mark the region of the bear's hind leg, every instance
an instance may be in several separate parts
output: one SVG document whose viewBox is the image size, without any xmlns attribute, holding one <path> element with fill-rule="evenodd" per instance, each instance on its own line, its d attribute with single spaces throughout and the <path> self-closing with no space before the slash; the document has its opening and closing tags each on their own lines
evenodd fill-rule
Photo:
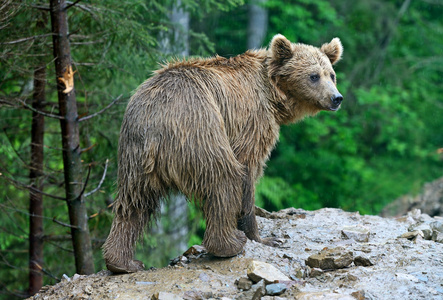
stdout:
<svg viewBox="0 0 443 300">
<path fill-rule="evenodd" d="M 108 270 L 114 273 L 130 273 L 140 271 L 144 269 L 144 264 L 140 261 L 134 259 L 134 247 L 139 236 L 143 230 L 142 226 L 137 220 L 141 216 L 132 216 L 129 220 L 119 217 L 116 215 L 112 224 L 111 230 L 106 241 L 103 246 L 103 254 Z"/>
<path fill-rule="evenodd" d="M 134 260 L 135 246 L 137 241 L 140 236 L 147 227 L 149 222 L 160 206 L 160 196 L 155 193 L 146 193 L 144 205 L 137 205 L 126 198 L 118 197 L 115 203 L 114 212 L 115 215 L 109 235 L 103 246 L 103 255 L 108 269 L 115 273 L 130 273 L 139 271 L 145 269 L 142 261 Z"/>
</svg>

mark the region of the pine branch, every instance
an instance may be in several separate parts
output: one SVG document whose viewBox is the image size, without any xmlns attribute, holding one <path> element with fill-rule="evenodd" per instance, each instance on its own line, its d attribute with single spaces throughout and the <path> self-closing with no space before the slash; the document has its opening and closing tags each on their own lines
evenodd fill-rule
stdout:
<svg viewBox="0 0 443 300">
<path fill-rule="evenodd" d="M 123 95 L 120 95 L 116 98 L 109 104 L 104 108 L 101 110 L 91 115 L 84 117 L 83 117 L 77 120 L 80 122 L 90 119 L 102 113 L 108 109 L 118 101 L 119 101 L 122 96 Z"/>
</svg>

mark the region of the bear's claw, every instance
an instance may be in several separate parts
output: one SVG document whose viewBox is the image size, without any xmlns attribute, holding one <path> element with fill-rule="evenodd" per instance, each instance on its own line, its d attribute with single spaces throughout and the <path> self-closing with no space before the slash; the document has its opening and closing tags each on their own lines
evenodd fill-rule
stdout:
<svg viewBox="0 0 443 300">
<path fill-rule="evenodd" d="M 144 270 L 145 266 L 144 265 L 141 261 L 137 260 L 132 260 L 127 264 L 123 264 L 125 265 L 107 262 L 106 265 L 108 269 L 109 270 L 114 273 L 132 273 Z"/>
<path fill-rule="evenodd" d="M 206 248 L 208 252 L 215 256 L 220 257 L 232 257 L 237 255 L 242 252 L 245 244 L 246 244 L 247 238 L 243 231 L 235 230 L 234 232 L 234 236 L 227 240 L 214 240 L 214 238 L 209 243 L 207 240 L 203 242 L 204 247 Z M 229 243 L 225 242 L 229 241 Z"/>
</svg>

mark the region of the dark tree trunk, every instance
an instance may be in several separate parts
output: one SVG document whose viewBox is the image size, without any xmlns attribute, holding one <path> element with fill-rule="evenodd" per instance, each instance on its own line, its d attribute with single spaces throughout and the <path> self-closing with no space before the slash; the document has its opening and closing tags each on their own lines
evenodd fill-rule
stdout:
<svg viewBox="0 0 443 300">
<path fill-rule="evenodd" d="M 88 225 L 88 218 L 82 193 L 83 189 L 82 166 L 80 155 L 81 151 L 79 143 L 79 128 L 77 108 L 74 86 L 70 49 L 70 45 L 68 37 L 68 26 L 66 4 L 66 0 L 50 0 L 51 21 L 53 37 L 53 45 L 56 75 L 58 84 L 58 94 L 60 114 L 63 118 L 61 124 L 65 186 L 67 202 L 71 227 L 71 232 L 75 258 L 76 272 L 80 274 L 90 274 L 94 272 L 91 244 Z"/>
<path fill-rule="evenodd" d="M 43 275 L 41 270 L 43 263 L 43 218 L 43 198 L 41 193 L 30 191 L 30 204 L 29 208 L 30 216 L 29 247 L 29 287 L 28 291 L 29 295 L 33 295 L 39 291 L 43 283 Z M 39 190 L 43 190 L 42 178 L 43 172 L 43 165 L 44 153 L 43 149 L 44 127 L 44 116 L 33 111 L 32 119 L 31 138 L 31 159 L 30 182 L 31 186 Z M 46 72 L 46 65 L 44 62 L 34 70 L 34 87 L 32 107 L 39 111 L 43 109 L 45 98 Z"/>
</svg>

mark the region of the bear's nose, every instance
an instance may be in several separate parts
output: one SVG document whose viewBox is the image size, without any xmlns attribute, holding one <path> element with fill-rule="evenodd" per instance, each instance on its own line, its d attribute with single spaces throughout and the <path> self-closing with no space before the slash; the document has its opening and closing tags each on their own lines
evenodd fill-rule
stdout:
<svg viewBox="0 0 443 300">
<path fill-rule="evenodd" d="M 333 104 L 338 106 L 339 105 L 340 105 L 343 100 L 343 96 L 339 93 L 335 95 L 333 95 L 331 101 L 332 99 Z"/>
</svg>

